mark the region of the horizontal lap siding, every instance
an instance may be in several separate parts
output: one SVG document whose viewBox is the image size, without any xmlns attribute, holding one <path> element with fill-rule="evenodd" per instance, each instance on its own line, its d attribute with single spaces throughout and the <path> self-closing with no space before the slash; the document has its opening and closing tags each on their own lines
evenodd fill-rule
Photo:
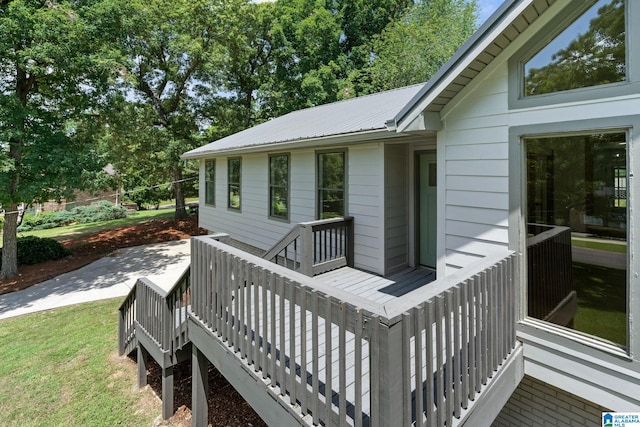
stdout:
<svg viewBox="0 0 640 427">
<path fill-rule="evenodd" d="M 408 179 L 408 147 L 404 145 L 386 145 L 384 158 L 385 180 L 385 186 L 384 190 L 385 198 L 384 212 L 385 232 L 384 242 L 385 246 L 385 275 L 408 265 L 408 240 L 409 236 L 408 225 L 408 190 L 409 186 Z"/>
<path fill-rule="evenodd" d="M 264 250 L 269 248 L 286 234 L 295 224 L 316 219 L 316 150 L 300 150 L 290 152 L 290 222 L 268 219 L 268 154 L 242 155 L 241 197 L 241 212 L 232 211 L 227 208 L 227 157 L 216 158 L 216 206 L 212 207 L 202 204 L 200 211 L 200 226 L 212 231 L 227 233 L 233 238 Z M 355 266 L 375 272 L 383 273 L 381 216 L 382 192 L 382 149 L 379 143 L 348 147 L 348 171 L 347 213 L 355 217 Z M 200 185 L 200 200 L 204 200 L 204 162 L 201 162 Z"/>
<path fill-rule="evenodd" d="M 355 267 L 382 274 L 384 273 L 383 222 L 383 159 L 384 149 L 382 144 L 375 143 L 350 147 L 348 153 L 348 214 L 354 217 L 355 235 Z"/>
<path fill-rule="evenodd" d="M 200 210 L 200 226 L 212 231 L 228 233 L 231 237 L 253 246 L 266 250 L 285 235 L 296 223 L 315 219 L 315 201 L 314 196 L 315 174 L 315 153 L 311 151 L 290 152 L 290 222 L 268 219 L 268 154 L 242 155 L 241 198 L 241 213 L 227 209 L 227 157 L 216 158 L 216 207 L 203 206 Z M 201 178 L 201 191 L 204 191 L 204 183 Z M 203 200 L 204 195 L 202 193 L 199 199 Z"/>
<path fill-rule="evenodd" d="M 493 250 L 508 246 L 509 181 L 507 95 L 507 65 L 500 67 L 475 87 L 469 95 L 443 115 L 445 126 L 440 135 L 441 143 L 438 148 L 444 150 L 445 183 L 444 188 L 445 212 L 445 252 L 447 272 L 465 267 Z"/>
</svg>

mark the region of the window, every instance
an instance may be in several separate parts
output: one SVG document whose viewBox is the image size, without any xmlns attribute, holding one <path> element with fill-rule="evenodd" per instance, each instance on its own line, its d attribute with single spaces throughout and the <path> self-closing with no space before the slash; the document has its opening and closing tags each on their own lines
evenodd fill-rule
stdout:
<svg viewBox="0 0 640 427">
<path fill-rule="evenodd" d="M 602 338 L 627 347 L 627 250 L 627 148 L 626 131 L 523 138 L 527 162 L 526 210 L 527 216 L 528 316 L 554 323 Z"/>
<path fill-rule="evenodd" d="M 524 78 L 524 96 L 531 96 L 625 81 L 626 78 L 625 5 L 623 0 L 599 0 L 551 41 L 523 64 Z"/>
<path fill-rule="evenodd" d="M 241 206 L 241 158 L 230 158 L 228 161 L 228 207 L 231 209 L 235 209 L 240 210 Z"/>
<path fill-rule="evenodd" d="M 287 220 L 289 216 L 289 156 L 284 153 L 279 155 L 274 155 L 269 157 L 269 213 L 270 217 Z"/>
<path fill-rule="evenodd" d="M 565 2 L 556 2 L 561 11 L 530 39 L 509 60 L 509 105 L 512 109 L 571 102 L 579 102 L 593 99 L 626 95 L 640 92 L 640 56 L 630 54 L 638 48 L 629 45 L 640 38 L 640 27 L 634 24 L 640 17 L 640 2 L 625 0 L 569 0 Z"/>
<path fill-rule="evenodd" d="M 345 184 L 346 180 L 345 165 L 346 154 L 343 150 L 342 151 L 326 152 L 317 154 L 317 195 L 318 219 L 326 219 L 345 215 Z"/>
<path fill-rule="evenodd" d="M 215 206 L 215 160 L 206 160 L 205 163 L 205 204 Z"/>
</svg>

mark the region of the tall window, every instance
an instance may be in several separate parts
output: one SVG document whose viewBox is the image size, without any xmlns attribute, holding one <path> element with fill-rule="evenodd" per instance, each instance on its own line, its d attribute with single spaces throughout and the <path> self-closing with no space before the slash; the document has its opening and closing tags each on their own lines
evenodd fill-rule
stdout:
<svg viewBox="0 0 640 427">
<path fill-rule="evenodd" d="M 528 264 L 528 316 L 558 324 L 623 345 L 627 345 L 627 226 L 628 222 L 627 199 L 627 161 L 625 132 L 612 132 L 548 137 L 524 138 L 527 156 L 527 204 L 528 226 L 527 252 Z"/>
<path fill-rule="evenodd" d="M 289 219 L 289 156 L 284 153 L 279 155 L 274 155 L 269 157 L 269 207 L 270 211 L 269 215 L 274 218 L 285 219 Z"/>
<path fill-rule="evenodd" d="M 524 97 L 625 81 L 627 74 L 625 32 L 625 0 L 599 0 L 576 20 L 524 63 Z"/>
<path fill-rule="evenodd" d="M 205 160 L 205 204 L 210 205 L 215 205 L 215 160 Z"/>
<path fill-rule="evenodd" d="M 336 217 L 345 216 L 345 192 L 346 172 L 345 163 L 346 153 L 342 151 L 319 153 L 317 157 L 317 191 L 318 219 L 324 219 Z"/>
<path fill-rule="evenodd" d="M 228 161 L 228 208 L 240 210 L 241 206 L 241 158 L 230 158 Z"/>
</svg>

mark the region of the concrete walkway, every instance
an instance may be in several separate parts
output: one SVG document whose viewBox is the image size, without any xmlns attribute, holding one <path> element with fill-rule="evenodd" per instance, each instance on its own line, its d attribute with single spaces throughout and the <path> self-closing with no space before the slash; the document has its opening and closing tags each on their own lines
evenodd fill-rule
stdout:
<svg viewBox="0 0 640 427">
<path fill-rule="evenodd" d="M 79 303 L 126 296 L 138 278 L 145 276 L 164 289 L 169 289 L 175 282 L 189 264 L 190 247 L 189 240 L 175 241 L 141 246 L 117 250 L 103 258 L 77 270 L 66 273 L 44 282 L 16 292 L 0 295 L 0 319 L 8 318 L 20 315 Z"/>
</svg>

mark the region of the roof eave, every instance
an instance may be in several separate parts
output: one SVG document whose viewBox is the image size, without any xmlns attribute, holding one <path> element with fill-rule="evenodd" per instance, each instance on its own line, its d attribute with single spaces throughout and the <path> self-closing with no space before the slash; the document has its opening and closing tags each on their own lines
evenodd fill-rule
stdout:
<svg viewBox="0 0 640 427">
<path fill-rule="evenodd" d="M 382 128 L 343 134 L 301 139 L 289 141 L 276 142 L 272 143 L 235 148 L 224 149 L 193 153 L 189 152 L 183 154 L 180 159 L 187 160 L 193 160 L 209 158 L 213 157 L 253 153 L 284 151 L 298 148 L 319 147 L 344 144 L 349 143 L 364 143 L 382 139 L 395 138 L 403 136 L 393 131 L 396 129 L 389 129 L 386 127 Z"/>
<path fill-rule="evenodd" d="M 405 106 L 396 116 L 393 121 L 396 125 L 396 132 L 405 132 L 419 116 L 448 84 L 462 72 L 504 29 L 514 19 L 530 4 L 532 0 L 506 0 L 494 13 L 454 55 L 425 85 Z"/>
</svg>

